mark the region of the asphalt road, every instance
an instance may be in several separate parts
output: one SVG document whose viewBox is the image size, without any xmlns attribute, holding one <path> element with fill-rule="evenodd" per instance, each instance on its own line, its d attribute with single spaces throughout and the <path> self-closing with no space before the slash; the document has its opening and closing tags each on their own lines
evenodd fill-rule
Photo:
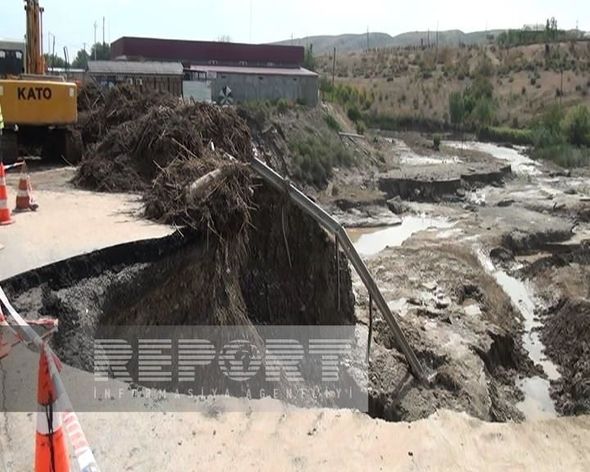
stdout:
<svg viewBox="0 0 590 472">
<path fill-rule="evenodd" d="M 31 172 L 33 196 L 39 207 L 38 211 L 13 214 L 14 224 L 0 227 L 0 250 L 0 281 L 26 271 L 78 255 L 115 245 L 138 240 L 162 237 L 174 231 L 171 227 L 153 223 L 140 217 L 141 204 L 139 195 L 88 192 L 75 189 L 69 182 L 75 172 L 71 167 Z M 12 171 L 7 174 L 7 184 L 9 195 L 9 206 L 14 205 L 19 176 L 19 171 Z"/>
</svg>

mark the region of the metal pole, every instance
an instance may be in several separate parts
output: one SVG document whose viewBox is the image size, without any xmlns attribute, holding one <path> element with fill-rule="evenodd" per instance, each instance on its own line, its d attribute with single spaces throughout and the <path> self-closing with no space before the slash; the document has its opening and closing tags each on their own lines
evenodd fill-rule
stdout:
<svg viewBox="0 0 590 472">
<path fill-rule="evenodd" d="M 372 297 L 370 293 L 369 295 L 369 323 L 368 330 L 367 353 L 367 365 L 369 364 L 371 347 L 372 340 L 373 322 L 373 306 Z"/>
<path fill-rule="evenodd" d="M 336 59 L 336 47 L 334 47 L 333 58 L 332 78 L 332 87 L 336 86 L 335 85 L 335 77 Z"/>
<path fill-rule="evenodd" d="M 341 309 L 340 290 L 341 283 L 340 276 L 340 268 L 339 247 L 339 243 L 337 238 L 335 241 L 335 253 L 337 281 L 337 308 L 339 313 Z"/>
</svg>

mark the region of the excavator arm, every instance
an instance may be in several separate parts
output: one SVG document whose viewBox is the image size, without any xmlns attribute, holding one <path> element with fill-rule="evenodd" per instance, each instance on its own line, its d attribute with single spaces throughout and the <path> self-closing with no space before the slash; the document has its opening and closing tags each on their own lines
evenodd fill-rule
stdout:
<svg viewBox="0 0 590 472">
<path fill-rule="evenodd" d="M 42 38 L 43 38 L 42 23 L 42 16 L 44 9 L 39 4 L 39 0 L 25 0 L 26 22 L 26 62 L 25 73 L 30 74 L 44 75 L 45 69 Z"/>
</svg>

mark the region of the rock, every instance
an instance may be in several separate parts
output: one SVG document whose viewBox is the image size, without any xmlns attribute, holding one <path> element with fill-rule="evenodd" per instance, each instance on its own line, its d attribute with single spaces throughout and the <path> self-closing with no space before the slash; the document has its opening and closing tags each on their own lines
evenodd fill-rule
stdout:
<svg viewBox="0 0 590 472">
<path fill-rule="evenodd" d="M 574 188 L 569 188 L 564 191 L 564 194 L 570 195 L 574 195 L 578 193 L 577 192 Z"/>
<path fill-rule="evenodd" d="M 387 206 L 391 212 L 392 212 L 399 215 L 400 214 L 405 213 L 409 209 L 408 205 L 404 202 L 403 202 L 399 196 L 396 196 L 386 202 Z"/>
<path fill-rule="evenodd" d="M 465 306 L 464 309 L 465 314 L 469 316 L 478 316 L 482 314 L 480 307 L 476 304 L 470 304 L 472 305 Z"/>
<path fill-rule="evenodd" d="M 340 198 L 342 199 L 338 199 L 334 202 L 337 207 L 338 208 L 343 211 L 348 211 L 358 206 L 357 202 L 355 202 L 351 199 L 347 198 Z"/>
<path fill-rule="evenodd" d="M 426 282 L 422 283 L 422 286 L 428 290 L 433 291 L 437 288 L 437 286 L 436 282 L 432 281 L 428 282 Z"/>
<path fill-rule="evenodd" d="M 422 306 L 423 304 L 422 300 L 419 299 L 415 297 L 409 297 L 407 301 L 408 303 L 417 306 Z"/>
<path fill-rule="evenodd" d="M 511 251 L 503 247 L 495 247 L 490 252 L 490 256 L 493 260 L 497 261 L 506 262 L 510 262 L 514 260 L 514 256 Z"/>
<path fill-rule="evenodd" d="M 451 305 L 452 302 L 450 298 L 448 297 L 444 297 L 442 298 L 437 300 L 435 306 L 436 304 L 436 308 L 440 309 L 444 309 Z"/>
<path fill-rule="evenodd" d="M 514 200 L 510 199 L 505 199 L 507 200 L 502 200 L 497 203 L 497 206 L 500 207 L 506 207 L 511 206 L 514 202 Z"/>
</svg>

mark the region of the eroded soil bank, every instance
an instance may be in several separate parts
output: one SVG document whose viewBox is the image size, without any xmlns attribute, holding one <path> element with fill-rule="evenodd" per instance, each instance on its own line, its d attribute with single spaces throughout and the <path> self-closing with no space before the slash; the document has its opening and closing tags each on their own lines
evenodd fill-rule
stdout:
<svg viewBox="0 0 590 472">
<path fill-rule="evenodd" d="M 221 241 L 217 235 L 184 231 L 166 238 L 112 248 L 65 261 L 18 276 L 2 283 L 17 309 L 28 317 L 51 316 L 59 318 L 60 330 L 53 340 L 55 349 L 64 362 L 89 371 L 93 369 L 93 338 L 100 325 L 243 325 L 262 324 L 289 325 L 351 325 L 354 321 L 354 300 L 352 296 L 350 271 L 342 254 L 337 259 L 335 244 L 311 219 L 289 204 L 276 192 L 268 190 L 260 183 L 254 192 L 251 225 L 243 234 L 241 239 Z"/>
</svg>

